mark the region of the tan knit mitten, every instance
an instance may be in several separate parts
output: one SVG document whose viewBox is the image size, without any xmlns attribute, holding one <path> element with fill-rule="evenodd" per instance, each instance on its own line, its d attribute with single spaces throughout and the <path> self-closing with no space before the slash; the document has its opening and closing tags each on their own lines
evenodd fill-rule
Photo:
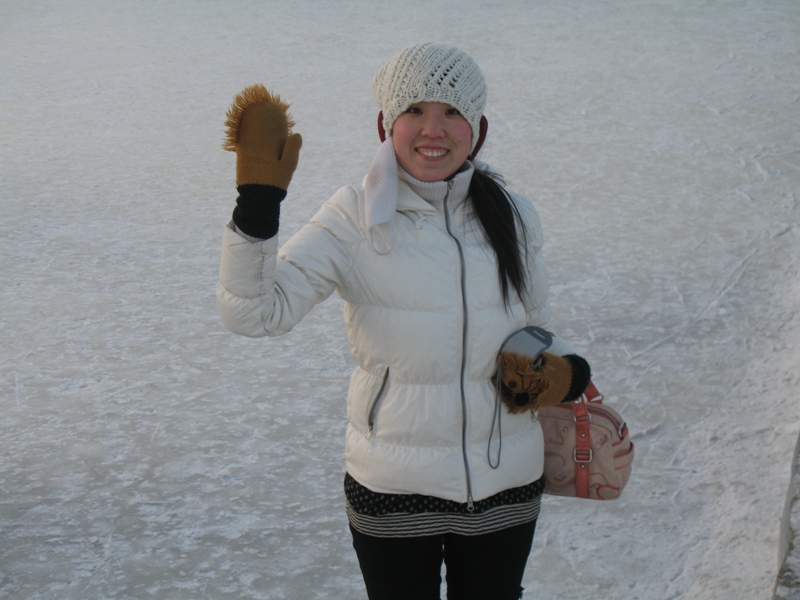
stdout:
<svg viewBox="0 0 800 600">
<path fill-rule="evenodd" d="M 577 355 L 560 356 L 544 352 L 540 355 L 541 363 L 537 364 L 534 359 L 518 355 L 511 352 L 502 352 L 499 358 L 499 365 L 502 375 L 501 396 L 511 413 L 519 413 L 557 404 L 564 401 L 577 399 L 585 390 L 590 380 L 590 369 L 586 360 Z"/>
<path fill-rule="evenodd" d="M 286 190 L 297 167 L 302 140 L 300 134 L 290 133 L 294 123 L 287 110 L 289 105 L 282 101 L 278 95 L 272 95 L 261 83 L 246 88 L 235 97 L 232 105 L 228 111 L 226 120 L 227 134 L 223 149 L 236 152 L 236 185 L 259 184 L 270 185 Z"/>
</svg>

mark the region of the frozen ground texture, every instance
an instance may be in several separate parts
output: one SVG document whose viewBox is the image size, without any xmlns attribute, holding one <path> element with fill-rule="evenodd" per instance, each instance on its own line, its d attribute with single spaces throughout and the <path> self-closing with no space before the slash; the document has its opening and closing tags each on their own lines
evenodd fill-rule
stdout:
<svg viewBox="0 0 800 600">
<path fill-rule="evenodd" d="M 351 361 L 341 328 L 339 300 L 322 305 L 288 337 L 251 341 L 224 331 L 213 300 L 222 228 L 234 204 L 233 155 L 222 151 L 224 112 L 239 89 L 261 80 L 290 100 L 306 144 L 284 209 L 282 236 L 293 233 L 340 184 L 359 181 L 377 146 L 371 78 L 383 61 L 406 44 L 431 38 L 461 45 L 477 58 L 488 77 L 490 137 L 483 156 L 536 202 L 544 222 L 555 312 L 551 327 L 571 339 L 593 364 L 598 385 L 628 420 L 638 448 L 634 476 L 621 501 L 604 504 L 547 497 L 525 579 L 526 599 L 771 599 L 782 559 L 782 524 L 800 521 L 784 510 L 800 423 L 798 307 L 800 303 L 800 2 L 785 1 L 431 1 L 87 1 L 32 0 L 0 3 L 0 328 L 0 596 L 11 598 L 178 598 L 363 599 L 362 583 L 348 538 L 342 492 L 345 389 Z M 791 555 L 782 582 L 791 584 L 799 559 Z"/>
</svg>

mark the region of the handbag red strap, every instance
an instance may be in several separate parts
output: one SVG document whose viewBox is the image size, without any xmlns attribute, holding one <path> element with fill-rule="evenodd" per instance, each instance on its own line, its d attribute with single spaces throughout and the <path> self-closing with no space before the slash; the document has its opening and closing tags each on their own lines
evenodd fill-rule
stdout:
<svg viewBox="0 0 800 600">
<path fill-rule="evenodd" d="M 586 402 L 591 398 L 595 401 L 601 396 L 591 381 L 581 398 L 572 403 L 576 427 L 576 447 L 574 451 L 574 460 L 576 464 L 576 497 L 589 498 L 589 465 L 593 458 L 591 444 L 591 436 L 590 431 L 591 419 Z"/>
</svg>

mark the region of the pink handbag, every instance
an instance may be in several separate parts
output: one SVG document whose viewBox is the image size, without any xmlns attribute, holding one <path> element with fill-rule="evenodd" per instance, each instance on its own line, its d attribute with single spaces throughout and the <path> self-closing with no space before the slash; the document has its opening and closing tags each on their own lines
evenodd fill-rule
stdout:
<svg viewBox="0 0 800 600">
<path fill-rule="evenodd" d="M 634 450 L 626 424 L 619 413 L 602 403 L 603 397 L 591 382 L 579 400 L 539 409 L 538 416 L 544 434 L 545 448 L 545 494 L 568 496 L 600 500 L 618 499 L 631 474 Z"/>
</svg>

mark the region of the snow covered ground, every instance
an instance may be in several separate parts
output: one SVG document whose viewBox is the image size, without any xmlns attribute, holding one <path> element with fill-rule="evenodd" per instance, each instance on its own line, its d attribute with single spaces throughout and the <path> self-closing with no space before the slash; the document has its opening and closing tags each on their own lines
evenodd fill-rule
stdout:
<svg viewBox="0 0 800 600">
<path fill-rule="evenodd" d="M 340 324 L 342 303 L 334 299 L 319 307 L 292 334 L 275 340 L 246 340 L 223 329 L 213 300 L 221 234 L 234 202 L 233 155 L 220 149 L 225 111 L 237 90 L 261 81 L 290 100 L 306 144 L 284 209 L 282 236 L 293 233 L 340 184 L 359 181 L 378 145 L 370 78 L 387 58 L 408 43 L 432 39 L 461 45 L 479 61 L 490 84 L 490 137 L 482 156 L 536 202 L 544 223 L 555 313 L 551 325 L 590 358 L 599 388 L 627 418 L 638 449 L 634 475 L 622 499 L 611 503 L 546 498 L 524 583 L 528 599 L 771 599 L 780 564 L 781 530 L 799 424 L 800 332 L 800 4 L 794 0 L 434 1 L 235 1 L 33 0 L 0 3 L 0 453 L 0 598 L 178 598 L 365 599 L 347 529 L 342 491 L 345 388 L 352 364 Z"/>
</svg>

